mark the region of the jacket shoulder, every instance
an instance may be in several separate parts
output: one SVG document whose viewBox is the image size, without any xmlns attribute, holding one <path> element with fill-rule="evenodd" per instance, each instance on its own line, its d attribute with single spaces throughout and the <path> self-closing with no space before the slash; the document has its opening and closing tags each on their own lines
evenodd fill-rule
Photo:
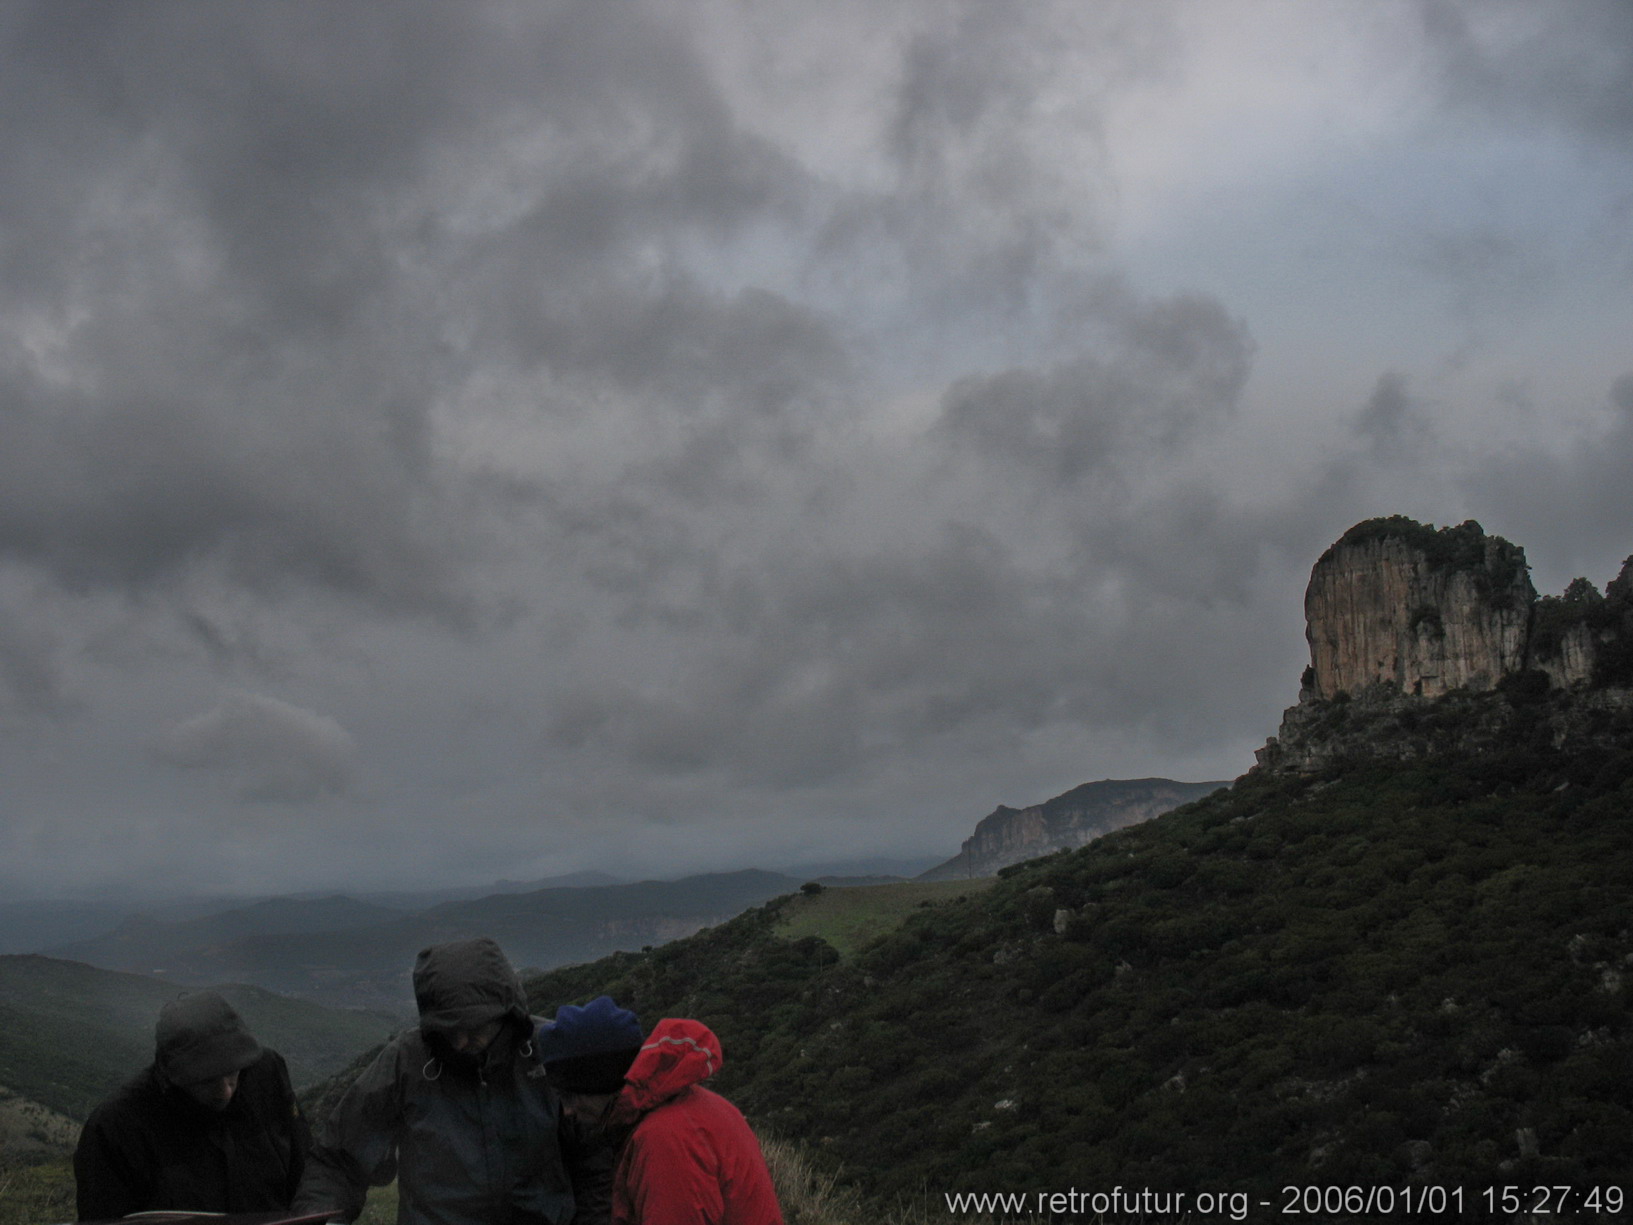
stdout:
<svg viewBox="0 0 1633 1225">
<path fill-rule="evenodd" d="M 93 1108 L 86 1120 L 86 1128 L 116 1126 L 128 1119 L 144 1119 L 150 1117 L 155 1106 L 161 1101 L 162 1092 L 152 1065 L 127 1080 Z"/>
</svg>

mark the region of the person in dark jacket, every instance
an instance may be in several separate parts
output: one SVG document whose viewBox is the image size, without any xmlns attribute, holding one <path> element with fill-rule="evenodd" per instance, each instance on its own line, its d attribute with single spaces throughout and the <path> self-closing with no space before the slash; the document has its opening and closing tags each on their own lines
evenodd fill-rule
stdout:
<svg viewBox="0 0 1633 1225">
<path fill-rule="evenodd" d="M 619 1006 L 608 996 L 599 996 L 584 1006 L 564 1005 L 558 1009 L 554 1021 L 539 1025 L 535 1038 L 537 1054 L 551 1084 L 561 1096 L 565 1127 L 573 1136 L 588 1176 L 575 1183 L 576 1207 L 572 1225 L 609 1225 L 612 1209 L 612 1177 L 626 1130 L 608 1127 L 608 1108 L 624 1086 L 624 1077 L 645 1039 L 636 1014 Z"/>
<path fill-rule="evenodd" d="M 398 1177 L 398 1225 L 567 1225 L 574 1212 L 574 1193 L 562 1147 L 559 1100 L 533 1054 L 533 1026 L 518 978 L 496 942 L 486 937 L 428 947 L 419 954 L 412 978 L 421 1023 L 391 1040 L 337 1103 L 314 1146 L 294 1206 L 296 1212 L 327 1211 L 349 1223 L 363 1210 L 368 1185 L 382 1185 Z"/>
<path fill-rule="evenodd" d="M 84 1126 L 73 1158 L 79 1220 L 110 1218 L 151 1210 L 226 1212 L 282 1211 L 288 1207 L 302 1175 L 310 1138 L 281 1055 L 259 1045 L 230 1005 L 217 992 L 192 992 L 164 1006 L 157 1021 L 155 1061 L 96 1108 Z"/>
</svg>

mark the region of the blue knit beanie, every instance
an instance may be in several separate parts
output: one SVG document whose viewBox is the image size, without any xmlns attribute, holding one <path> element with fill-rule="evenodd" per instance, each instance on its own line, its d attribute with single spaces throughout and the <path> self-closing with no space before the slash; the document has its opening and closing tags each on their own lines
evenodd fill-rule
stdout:
<svg viewBox="0 0 1633 1225">
<path fill-rule="evenodd" d="M 608 996 L 602 995 L 583 1006 L 565 1005 L 559 1008 L 554 1021 L 541 1024 L 537 1033 L 536 1049 L 539 1061 L 548 1064 L 567 1059 L 608 1052 L 639 1049 L 645 1037 L 635 1013 L 620 1007 Z"/>
</svg>

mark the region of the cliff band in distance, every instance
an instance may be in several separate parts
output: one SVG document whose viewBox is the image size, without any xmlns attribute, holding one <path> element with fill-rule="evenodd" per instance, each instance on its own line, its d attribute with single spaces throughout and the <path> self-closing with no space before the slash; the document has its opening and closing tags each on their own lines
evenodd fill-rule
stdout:
<svg viewBox="0 0 1633 1225">
<path fill-rule="evenodd" d="M 919 875 L 918 880 L 943 880 L 991 876 L 1007 866 L 1053 852 L 1080 847 L 1108 832 L 1161 815 L 1229 784 L 1225 782 L 1184 783 L 1159 777 L 1133 780 L 1107 780 L 1083 784 L 1041 804 L 1019 809 L 1001 805 L 980 821 L 955 857 Z"/>
</svg>

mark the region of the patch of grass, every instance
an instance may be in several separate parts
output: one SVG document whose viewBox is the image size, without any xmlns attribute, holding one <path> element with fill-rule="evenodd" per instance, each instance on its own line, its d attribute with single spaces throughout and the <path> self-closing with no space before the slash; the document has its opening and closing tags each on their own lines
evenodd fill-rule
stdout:
<svg viewBox="0 0 1633 1225">
<path fill-rule="evenodd" d="M 0 1166 L 0 1225 L 49 1225 L 76 1220 L 73 1173 L 67 1159 L 36 1165 Z"/>
<path fill-rule="evenodd" d="M 995 1225 L 993 1216 L 971 1212 L 954 1215 L 927 1193 L 899 1199 L 893 1207 L 880 1209 L 867 1203 L 858 1188 L 844 1181 L 842 1171 L 833 1170 L 829 1164 L 813 1158 L 806 1146 L 779 1138 L 761 1137 L 761 1145 L 786 1225 L 934 1225 L 956 1221 L 961 1225 Z M 1005 1216 L 1002 1225 L 1045 1225 L 1041 1220 Z"/>
<path fill-rule="evenodd" d="M 76 1221 L 75 1186 L 71 1160 L 63 1159 L 34 1165 L 0 1165 L 0 1225 L 59 1225 Z M 398 1206 L 398 1185 L 394 1182 L 387 1186 L 370 1188 L 366 1205 L 355 1225 L 395 1225 Z"/>
<path fill-rule="evenodd" d="M 907 918 L 923 908 L 977 894 L 992 886 L 989 879 L 911 882 L 827 888 L 818 893 L 797 895 L 783 907 L 781 920 L 773 930 L 778 937 L 793 940 L 814 936 L 825 941 L 847 959 L 874 940 L 899 928 Z"/>
<path fill-rule="evenodd" d="M 365 1206 L 354 1225 L 396 1225 L 398 1209 L 398 1183 L 394 1181 L 384 1187 L 369 1187 Z"/>
</svg>

